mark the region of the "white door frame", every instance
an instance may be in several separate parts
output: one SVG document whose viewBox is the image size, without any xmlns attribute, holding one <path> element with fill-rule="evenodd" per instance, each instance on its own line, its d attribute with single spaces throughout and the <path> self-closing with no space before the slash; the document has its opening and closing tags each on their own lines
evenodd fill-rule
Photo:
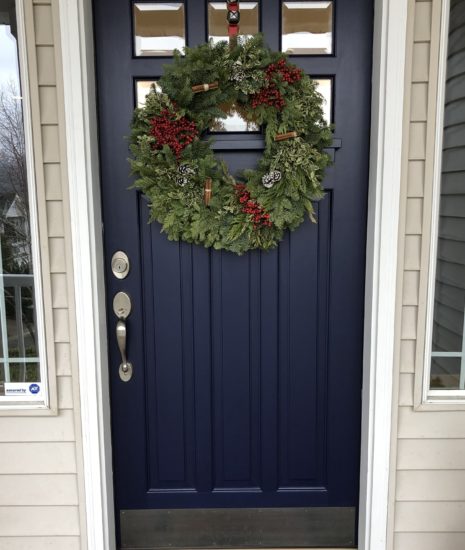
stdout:
<svg viewBox="0 0 465 550">
<path fill-rule="evenodd" d="M 398 252 L 398 223 L 401 174 L 402 130 L 404 95 L 404 75 L 408 2 L 404 0 L 375 0 L 372 112 L 366 279 L 365 337 L 360 495 L 359 550 L 386 550 L 388 522 L 388 499 L 395 327 L 396 284 Z M 91 0 L 68 0 L 59 2 L 61 43 L 63 63 L 67 153 L 76 303 L 77 335 L 79 365 L 87 528 L 87 546 L 89 550 L 114 550 L 115 546 L 108 377 L 100 203 L 92 17 Z"/>
</svg>

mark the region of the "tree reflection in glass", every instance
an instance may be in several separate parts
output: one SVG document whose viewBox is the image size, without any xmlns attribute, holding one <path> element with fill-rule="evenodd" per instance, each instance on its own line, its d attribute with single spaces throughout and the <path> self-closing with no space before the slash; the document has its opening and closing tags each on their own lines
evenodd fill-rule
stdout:
<svg viewBox="0 0 465 550">
<path fill-rule="evenodd" d="M 0 106 L 0 238 L 1 246 L 0 269 L 0 381 L 9 382 L 36 382 L 40 380 L 40 370 L 38 364 L 36 338 L 33 275 L 28 187 L 22 101 L 20 84 L 16 32 L 16 17 L 14 9 L 14 2 L 0 0 Z"/>
</svg>

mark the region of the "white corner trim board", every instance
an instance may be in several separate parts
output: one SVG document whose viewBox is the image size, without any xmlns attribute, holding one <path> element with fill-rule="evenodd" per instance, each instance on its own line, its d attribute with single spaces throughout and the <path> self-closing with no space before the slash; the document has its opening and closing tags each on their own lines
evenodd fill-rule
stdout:
<svg viewBox="0 0 465 550">
<path fill-rule="evenodd" d="M 372 114 L 367 245 L 367 260 L 365 306 L 365 339 L 362 408 L 361 480 L 360 489 L 359 548 L 365 550 L 386 550 L 388 533 L 388 506 L 392 403 L 394 351 L 395 345 L 396 284 L 398 252 L 398 233 L 401 179 L 405 58 L 406 52 L 408 3 L 404 0 L 377 0 L 375 4 L 374 42 L 373 47 Z"/>
<path fill-rule="evenodd" d="M 401 173 L 401 156 L 407 11 L 408 3 L 404 0 L 375 0 L 375 27 L 374 32 L 371 155 L 367 255 L 365 342 L 359 535 L 359 550 L 386 550 L 388 515 L 388 497 L 396 288 L 398 220 Z M 89 550 L 111 550 L 115 549 L 111 478 L 110 431 L 107 379 L 105 316 L 101 277 L 103 250 L 100 231 L 96 121 L 91 10 L 90 0 L 70 0 L 59 3 L 63 62 L 68 166 L 76 303 L 84 464 L 86 493 L 87 545 Z"/>
<path fill-rule="evenodd" d="M 87 543 L 88 550 L 107 550 L 115 548 L 115 540 L 111 453 L 110 420 L 104 291 L 102 258 L 103 252 L 101 229 L 98 165 L 98 146 L 96 124 L 94 69 L 91 9 L 90 0 L 68 0 L 59 4 L 60 36 L 63 61 L 64 99 L 68 176 L 76 317 L 81 419 L 82 425 Z"/>
</svg>

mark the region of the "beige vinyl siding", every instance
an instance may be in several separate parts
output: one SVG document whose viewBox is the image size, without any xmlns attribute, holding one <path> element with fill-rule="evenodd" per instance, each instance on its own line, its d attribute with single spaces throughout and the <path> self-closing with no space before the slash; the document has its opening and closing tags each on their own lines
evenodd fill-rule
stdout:
<svg viewBox="0 0 465 550">
<path fill-rule="evenodd" d="M 57 548 L 61 550 L 80 550 L 80 541 L 79 537 L 60 536 L 59 541 L 59 546 L 57 546 L 57 537 L 50 537 L 36 536 L 32 539 L 22 539 L 14 537 L 2 537 L 0 540 L 0 550 L 49 550 Z M 30 541 L 32 546 L 24 546 L 25 541 L 28 545 Z"/>
<path fill-rule="evenodd" d="M 391 515 L 390 548 L 394 550 L 463 550 L 465 546 L 465 412 L 462 407 L 423 407 L 419 401 L 424 365 L 423 357 L 426 328 L 425 317 L 432 207 L 433 163 L 434 158 L 439 40 L 442 0 L 409 0 L 409 22 L 407 52 L 404 157 L 404 173 L 401 199 L 400 260 L 398 303 L 398 349 L 396 365 L 396 392 L 394 398 L 393 446 L 391 480 Z"/>
<path fill-rule="evenodd" d="M 52 389 L 56 385 L 56 414 L 40 415 L 30 411 L 26 414 L 13 412 L 0 416 L 0 550 L 76 550 L 85 548 L 85 533 L 81 458 L 78 381 L 75 369 L 73 320 L 69 313 L 73 306 L 70 232 L 65 174 L 64 133 L 60 52 L 58 42 L 58 0 L 25 0 L 25 18 L 34 151 L 35 173 L 37 191 L 46 324 L 47 352 Z"/>
</svg>

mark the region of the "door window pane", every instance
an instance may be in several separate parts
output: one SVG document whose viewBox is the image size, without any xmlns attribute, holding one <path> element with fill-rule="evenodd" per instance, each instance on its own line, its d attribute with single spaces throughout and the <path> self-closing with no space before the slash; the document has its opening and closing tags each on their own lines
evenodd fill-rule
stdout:
<svg viewBox="0 0 465 550">
<path fill-rule="evenodd" d="M 445 81 L 444 125 L 443 130 L 437 246 L 431 355 L 430 389 L 465 389 L 465 184 L 465 93 L 465 57 L 461 55 L 462 45 L 455 37 L 465 35 L 465 3 L 452 0 Z"/>
<path fill-rule="evenodd" d="M 219 119 L 218 119 L 211 129 L 211 131 L 215 133 L 232 132 L 255 132 L 259 131 L 259 126 L 255 123 L 244 119 L 239 110 L 238 111 L 234 105 L 224 109 L 228 117 Z M 143 107 L 145 104 L 146 95 L 151 91 L 151 86 L 155 84 L 155 89 L 159 92 L 161 92 L 161 88 L 156 80 L 136 80 L 136 99 L 138 107 Z"/>
<path fill-rule="evenodd" d="M 287 2 L 282 2 L 282 37 L 281 48 L 283 52 L 296 55 L 328 55 L 333 53 L 333 1 L 315 1 Z"/>
<path fill-rule="evenodd" d="M 208 38 L 215 43 L 222 41 L 229 41 L 227 30 L 228 26 L 227 19 L 227 6 L 226 2 L 208 2 Z M 250 37 L 259 32 L 259 2 L 246 2 L 240 1 L 240 8 L 239 36 Z"/>
<path fill-rule="evenodd" d="M 158 80 L 136 80 L 136 101 L 137 107 L 142 108 L 145 104 L 147 94 L 151 91 L 153 84 L 157 92 L 161 92 L 161 88 L 157 81 Z"/>
<path fill-rule="evenodd" d="M 460 389 L 460 381 L 461 359 L 460 357 L 433 357 L 431 363 L 431 370 L 430 383 L 431 389 Z"/>
<path fill-rule="evenodd" d="M 211 131 L 215 133 L 232 132 L 258 132 L 260 128 L 258 124 L 252 121 L 249 121 L 244 118 L 239 110 L 234 105 L 225 109 L 226 118 L 218 118 L 213 126 L 212 125 Z"/>
<path fill-rule="evenodd" d="M 36 325 L 36 315 L 31 234 L 30 195 L 29 197 L 23 115 L 23 100 L 19 72 L 16 14 L 14 2 L 0 0 L 0 193 L 0 401 L 10 400 L 31 401 L 43 399 Z"/>
<path fill-rule="evenodd" d="M 323 111 L 324 117 L 327 123 L 330 124 L 333 122 L 332 118 L 332 114 L 333 106 L 332 101 L 333 91 L 332 93 L 333 85 L 333 78 L 314 78 L 317 86 L 317 91 L 322 95 L 324 99 L 323 106 Z"/>
<path fill-rule="evenodd" d="M 185 45 L 185 11 L 183 3 L 158 3 L 136 2 L 133 4 L 134 32 L 134 47 L 136 56 L 168 56 L 172 55 L 175 49 L 182 51 Z"/>
</svg>

